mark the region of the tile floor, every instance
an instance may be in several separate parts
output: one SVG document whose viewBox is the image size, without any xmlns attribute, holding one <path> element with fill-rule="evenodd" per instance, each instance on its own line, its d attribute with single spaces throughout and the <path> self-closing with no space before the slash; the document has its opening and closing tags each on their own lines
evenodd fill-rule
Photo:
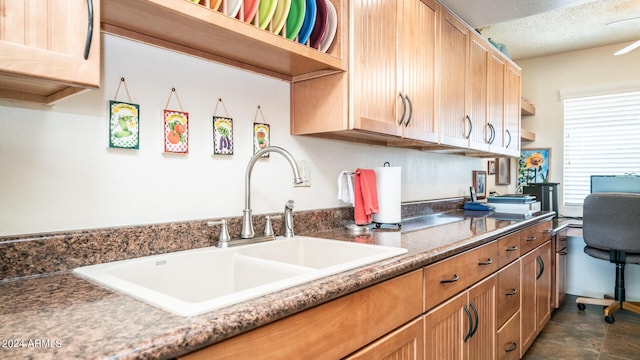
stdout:
<svg viewBox="0 0 640 360">
<path fill-rule="evenodd" d="M 640 315 L 624 310 L 614 313 L 615 322 L 611 324 L 606 323 L 602 314 L 602 306 L 587 305 L 585 311 L 578 311 L 575 301 L 576 296 L 568 295 L 562 306 L 553 313 L 550 321 L 523 357 L 524 360 L 558 360 L 562 359 L 573 360 L 640 360 Z"/>
</svg>

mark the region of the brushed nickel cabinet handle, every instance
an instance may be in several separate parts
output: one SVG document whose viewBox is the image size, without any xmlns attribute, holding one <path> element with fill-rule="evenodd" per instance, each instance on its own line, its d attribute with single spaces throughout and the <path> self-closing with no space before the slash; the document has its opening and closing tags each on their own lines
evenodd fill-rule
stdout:
<svg viewBox="0 0 640 360">
<path fill-rule="evenodd" d="M 454 277 L 451 279 L 440 280 L 441 285 L 442 284 L 446 283 L 450 283 L 455 282 L 459 280 L 459 278 L 457 274 L 454 274 Z"/>
<path fill-rule="evenodd" d="M 527 238 L 524 240 L 529 241 L 533 241 L 537 240 L 537 237 L 533 236 Z"/>
<path fill-rule="evenodd" d="M 510 289 L 512 290 L 504 294 L 507 296 L 512 296 L 517 294 L 518 292 L 516 288 L 512 288 L 514 289 Z"/>
<path fill-rule="evenodd" d="M 405 98 L 400 91 L 399 96 L 401 100 L 403 105 L 403 109 L 401 117 L 398 124 L 399 125 L 401 126 L 403 124 L 406 113 L 407 107 L 405 99 Z"/>
<path fill-rule="evenodd" d="M 490 258 L 489 257 L 486 261 L 482 261 L 478 262 L 478 265 L 482 266 L 483 265 L 489 265 L 493 263 L 493 260 Z"/>
<path fill-rule="evenodd" d="M 94 17 L 93 4 L 93 0 L 87 0 L 88 12 L 88 21 L 87 36 L 85 44 L 84 55 L 84 59 L 87 60 L 88 58 L 91 46 L 93 33 L 93 25 Z"/>
<path fill-rule="evenodd" d="M 505 348 L 505 352 L 511 352 L 515 351 L 518 347 L 517 348 L 517 343 L 512 341 L 509 345 L 509 347 Z"/>
<path fill-rule="evenodd" d="M 518 246 L 511 246 L 513 247 L 506 248 L 506 250 L 507 252 L 516 251 L 519 249 Z"/>
</svg>

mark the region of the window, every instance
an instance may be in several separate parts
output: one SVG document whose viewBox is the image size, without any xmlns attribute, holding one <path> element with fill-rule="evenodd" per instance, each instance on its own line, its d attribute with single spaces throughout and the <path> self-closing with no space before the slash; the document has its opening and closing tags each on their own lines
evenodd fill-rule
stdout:
<svg viewBox="0 0 640 360">
<path fill-rule="evenodd" d="M 585 197 L 590 193 L 590 175 L 621 175 L 631 173 L 640 174 L 640 91 L 564 99 L 564 158 L 563 203 L 567 206 L 581 206 Z"/>
</svg>

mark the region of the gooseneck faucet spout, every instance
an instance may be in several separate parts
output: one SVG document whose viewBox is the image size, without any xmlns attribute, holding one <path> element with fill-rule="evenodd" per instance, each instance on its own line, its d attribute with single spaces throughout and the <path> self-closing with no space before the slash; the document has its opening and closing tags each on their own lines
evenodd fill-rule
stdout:
<svg viewBox="0 0 640 360">
<path fill-rule="evenodd" d="M 243 220 L 241 234 L 241 238 L 247 239 L 255 236 L 252 219 L 252 212 L 250 202 L 250 188 L 251 174 L 253 167 L 258 159 L 267 153 L 278 153 L 284 157 L 290 164 L 294 175 L 294 184 L 299 184 L 303 182 L 296 162 L 292 155 L 286 150 L 280 147 L 274 146 L 268 146 L 256 152 L 250 160 L 247 166 L 245 178 L 245 201 L 243 213 Z"/>
</svg>

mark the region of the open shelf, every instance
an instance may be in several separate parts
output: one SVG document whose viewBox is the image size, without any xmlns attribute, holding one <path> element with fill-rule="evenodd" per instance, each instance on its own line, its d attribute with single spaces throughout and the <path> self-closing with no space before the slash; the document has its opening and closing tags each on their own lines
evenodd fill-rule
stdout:
<svg viewBox="0 0 640 360">
<path fill-rule="evenodd" d="M 521 115 L 526 116 L 530 116 L 535 115 L 535 107 L 532 105 L 528 103 L 523 100 L 521 100 Z"/>
<path fill-rule="evenodd" d="M 301 44 L 213 10 L 184 0 L 102 0 L 101 13 L 102 30 L 112 34 L 215 61 L 289 81 L 295 81 L 345 71 L 340 58 Z"/>
</svg>

